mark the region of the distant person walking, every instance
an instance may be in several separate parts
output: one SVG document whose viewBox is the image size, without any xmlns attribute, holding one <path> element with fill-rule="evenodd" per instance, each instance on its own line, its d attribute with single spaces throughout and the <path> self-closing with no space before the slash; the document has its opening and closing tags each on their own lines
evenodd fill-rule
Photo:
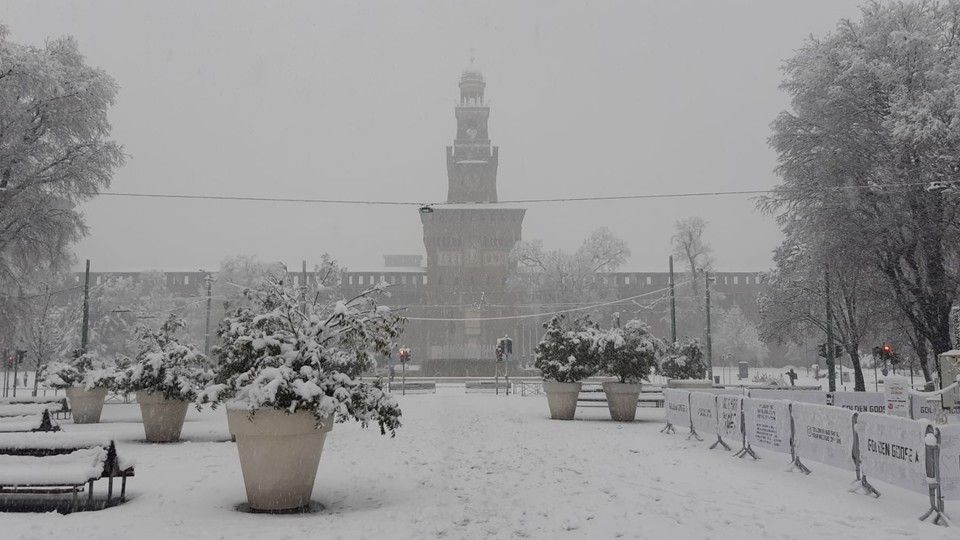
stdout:
<svg viewBox="0 0 960 540">
<path fill-rule="evenodd" d="M 791 368 L 787 373 L 787 375 L 790 381 L 790 386 L 795 386 L 795 382 L 798 377 L 797 373 L 795 372 L 793 368 Z"/>
</svg>

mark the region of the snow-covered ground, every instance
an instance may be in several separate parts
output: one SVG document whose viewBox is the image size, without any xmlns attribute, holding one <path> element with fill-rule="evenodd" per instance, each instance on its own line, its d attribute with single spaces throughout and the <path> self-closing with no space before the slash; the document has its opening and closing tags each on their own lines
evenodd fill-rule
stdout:
<svg viewBox="0 0 960 540">
<path fill-rule="evenodd" d="M 708 442 L 685 441 L 686 434 L 661 435 L 663 409 L 639 409 L 639 421 L 628 425 L 611 422 L 604 408 L 579 409 L 577 422 L 550 421 L 545 398 L 463 393 L 461 388 L 442 388 L 439 394 L 400 397 L 405 425 L 395 438 L 381 437 L 376 429 L 361 430 L 357 424 L 338 424 L 327 440 L 313 497 L 327 508 L 316 514 L 276 516 L 241 513 L 234 508 L 245 499 L 237 452 L 229 439 L 224 411 L 189 412 L 182 444 L 145 444 L 137 405 L 106 405 L 102 424 L 87 427 L 63 423 L 65 431 L 108 430 L 120 440 L 119 450 L 137 460 L 136 477 L 129 482 L 129 502 L 106 510 L 68 515 L 15 513 L 0 514 L 1 538 L 204 538 L 540 538 L 886 538 L 902 537 L 953 538 L 956 532 L 916 521 L 925 508 L 925 497 L 889 486 L 877 486 L 885 494 L 878 500 L 846 492 L 852 474 L 810 462 L 811 476 L 787 472 L 788 457 L 765 452 L 758 463 L 733 458 L 727 451 L 707 451 Z"/>
</svg>

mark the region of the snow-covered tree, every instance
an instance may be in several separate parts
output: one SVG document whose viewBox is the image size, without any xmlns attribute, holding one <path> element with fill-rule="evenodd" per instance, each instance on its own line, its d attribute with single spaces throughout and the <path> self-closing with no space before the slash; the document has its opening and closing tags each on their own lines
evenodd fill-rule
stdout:
<svg viewBox="0 0 960 540">
<path fill-rule="evenodd" d="M 777 153 L 782 184 L 760 204 L 784 225 L 802 228 L 809 237 L 830 238 L 839 250 L 866 256 L 868 265 L 883 276 L 886 292 L 917 337 L 917 353 L 925 364 L 927 342 L 935 355 L 951 348 L 949 316 L 960 282 L 960 192 L 957 188 L 960 148 L 960 53 L 960 2 L 927 1 L 864 5 L 860 21 L 842 20 L 833 32 L 821 38 L 810 38 L 787 64 L 783 87 L 792 96 L 791 109 L 780 114 L 774 122 L 771 143 Z"/>
<path fill-rule="evenodd" d="M 78 291 L 65 289 L 64 280 L 53 278 L 37 285 L 40 291 L 18 302 L 19 333 L 20 341 L 27 351 L 28 359 L 32 359 L 37 373 L 46 363 L 64 358 L 69 352 L 78 346 L 81 317 L 77 294 L 70 294 Z M 39 379 L 35 375 L 33 392 L 36 396 Z"/>
<path fill-rule="evenodd" d="M 0 286 L 11 288 L 37 269 L 66 269 L 72 261 L 71 244 L 87 233 L 83 217 L 77 205 L 108 187 L 114 170 L 124 162 L 122 148 L 111 139 L 107 111 L 114 103 L 118 86 L 104 71 L 86 64 L 75 40 L 69 37 L 48 40 L 42 47 L 28 46 L 9 41 L 7 27 L 0 25 L 0 200 Z"/>
<path fill-rule="evenodd" d="M 862 346 L 871 335 L 871 330 L 876 331 L 884 315 L 897 308 L 885 304 L 883 291 L 878 291 L 882 278 L 862 252 L 847 250 L 836 244 L 834 236 L 806 235 L 803 228 L 787 225 L 785 229 L 789 236 L 776 251 L 774 257 L 776 268 L 767 275 L 758 299 L 761 318 L 760 337 L 764 342 L 782 344 L 803 342 L 813 338 L 826 342 L 824 338 L 828 329 L 826 313 L 826 278 L 830 279 L 830 298 L 832 329 L 835 342 L 843 347 L 853 366 L 855 391 L 865 391 L 865 386 L 860 359 Z M 828 363 L 828 375 L 834 380 L 833 369 Z M 846 224 L 836 223 L 834 231 Z"/>
<path fill-rule="evenodd" d="M 72 352 L 67 359 L 44 364 L 37 376 L 43 379 L 45 386 L 58 389 L 79 388 L 90 390 L 97 388 L 113 388 L 117 374 L 116 363 L 113 359 L 99 357 L 95 352 L 84 352 L 78 349 Z"/>
<path fill-rule="evenodd" d="M 540 370 L 544 379 L 564 383 L 578 382 L 590 376 L 598 370 L 599 366 L 591 352 L 592 338 L 590 330 L 596 326 L 586 315 L 565 323 L 565 315 L 557 315 L 543 325 L 545 332 L 535 350 L 535 367 Z"/>
<path fill-rule="evenodd" d="M 276 280 L 266 280 L 258 288 L 245 290 L 246 301 L 221 321 L 218 333 L 221 343 L 213 350 L 218 359 L 216 383 L 206 389 L 200 400 L 217 402 L 229 400 L 249 408 L 253 415 L 258 408 L 274 408 L 291 412 L 310 411 L 320 424 L 332 415 L 339 423 L 353 418 L 365 426 L 375 421 L 383 433 L 394 433 L 400 425 L 400 410 L 395 400 L 383 390 L 380 381 L 367 382 L 360 379 L 360 375 L 374 365 L 374 359 L 391 351 L 402 330 L 403 319 L 374 301 L 383 289 L 376 286 L 348 300 L 311 300 L 304 305 L 299 291 Z"/>
<path fill-rule="evenodd" d="M 650 332 L 648 326 L 637 318 L 628 321 L 621 327 L 615 327 L 604 330 L 593 329 L 591 352 L 597 355 L 601 373 L 616 376 L 621 383 L 633 383 L 648 380 L 649 376 L 658 370 L 660 360 L 667 348 L 665 343 Z"/>
<path fill-rule="evenodd" d="M 671 345 L 664 354 L 660 367 L 660 374 L 671 379 L 702 379 L 706 378 L 707 367 L 704 361 L 704 350 L 700 341 L 692 338 L 687 338 Z"/>
<path fill-rule="evenodd" d="M 158 272 L 145 272 L 136 277 L 107 276 L 99 285 L 91 287 L 90 298 L 90 315 L 88 349 L 96 352 L 101 357 L 133 356 L 139 348 L 135 329 L 146 321 L 158 318 L 165 319 L 170 311 L 177 307 L 172 294 L 167 287 L 165 274 Z"/>
<path fill-rule="evenodd" d="M 526 302 L 547 304 L 566 303 L 580 303 L 606 299 L 613 290 L 606 274 L 613 272 L 623 264 L 631 254 L 625 241 L 617 237 L 605 227 L 601 227 L 590 234 L 574 254 L 560 250 L 545 250 L 541 240 L 520 242 L 510 255 L 517 268 L 517 273 L 512 279 L 512 285 L 524 293 Z"/>
<path fill-rule="evenodd" d="M 728 310 L 719 313 L 717 317 L 717 323 L 712 333 L 713 346 L 719 355 L 729 355 L 738 360 L 751 360 L 760 362 L 767 354 L 767 349 L 759 336 L 757 325 L 746 317 L 741 309 L 737 304 L 733 304 Z"/>
<path fill-rule="evenodd" d="M 671 239 L 674 258 L 683 274 L 677 289 L 677 326 L 681 334 L 699 334 L 705 326 L 705 315 L 704 272 L 713 270 L 712 249 L 705 237 L 707 222 L 697 215 L 674 221 L 674 234 Z"/>
<path fill-rule="evenodd" d="M 130 359 L 124 358 L 119 361 L 115 386 L 124 392 L 148 391 L 162 394 L 168 399 L 195 401 L 207 383 L 212 380 L 213 374 L 209 362 L 193 344 L 182 342 L 179 335 L 186 325 L 185 320 L 174 313 L 166 319 L 157 331 L 146 327 L 139 327 L 136 331 L 139 349 L 135 358 Z"/>
</svg>

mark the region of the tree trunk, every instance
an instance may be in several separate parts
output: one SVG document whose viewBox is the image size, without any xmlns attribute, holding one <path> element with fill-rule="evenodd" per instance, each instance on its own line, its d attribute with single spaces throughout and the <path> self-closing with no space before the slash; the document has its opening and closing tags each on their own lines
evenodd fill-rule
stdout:
<svg viewBox="0 0 960 540">
<path fill-rule="evenodd" d="M 925 382 L 925 390 L 930 391 L 934 390 L 933 378 L 928 363 L 928 351 L 925 339 L 919 338 L 914 341 L 914 348 L 921 367 Z"/>
<path fill-rule="evenodd" d="M 32 394 L 35 398 L 38 393 L 38 385 L 39 377 L 38 377 L 41 366 L 41 359 L 38 357 L 36 364 L 35 372 L 34 377 L 34 381 Z"/>
<path fill-rule="evenodd" d="M 859 354 L 858 347 L 851 347 L 846 350 L 850 358 L 854 373 L 854 391 L 859 392 L 865 392 L 865 383 L 861 364 Z"/>
</svg>

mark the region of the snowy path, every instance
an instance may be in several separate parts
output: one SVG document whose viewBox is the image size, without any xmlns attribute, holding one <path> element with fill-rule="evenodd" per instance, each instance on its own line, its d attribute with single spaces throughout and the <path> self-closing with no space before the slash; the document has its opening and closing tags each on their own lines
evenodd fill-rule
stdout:
<svg viewBox="0 0 960 540">
<path fill-rule="evenodd" d="M 884 496 L 878 500 L 846 493 L 850 473 L 808 463 L 815 472 L 809 477 L 787 472 L 787 457 L 764 452 L 762 461 L 753 463 L 732 458 L 727 452 L 706 450 L 707 443 L 686 442 L 685 435 L 660 435 L 662 410 L 640 409 L 641 422 L 625 425 L 610 422 L 605 409 L 580 409 L 577 422 L 549 421 L 545 398 L 462 394 L 462 390 L 402 398 L 405 426 L 395 439 L 381 438 L 375 429 L 363 431 L 355 424 L 338 424 L 327 441 L 313 497 L 327 507 L 322 513 L 298 516 L 247 515 L 233 509 L 245 499 L 236 451 L 228 436 L 223 411 L 190 412 L 183 434 L 190 442 L 168 445 L 145 445 L 137 406 L 107 405 L 103 424 L 92 426 L 65 425 L 66 431 L 111 430 L 121 442 L 120 450 L 137 459 L 137 475 L 130 483 L 131 500 L 118 508 L 75 514 L 0 514 L 0 538 L 13 538 L 309 538 L 478 538 L 482 537 L 579 538 L 894 538 L 908 536 L 947 538 L 953 533 L 915 520 L 924 509 L 924 497 L 881 485 Z"/>
</svg>

